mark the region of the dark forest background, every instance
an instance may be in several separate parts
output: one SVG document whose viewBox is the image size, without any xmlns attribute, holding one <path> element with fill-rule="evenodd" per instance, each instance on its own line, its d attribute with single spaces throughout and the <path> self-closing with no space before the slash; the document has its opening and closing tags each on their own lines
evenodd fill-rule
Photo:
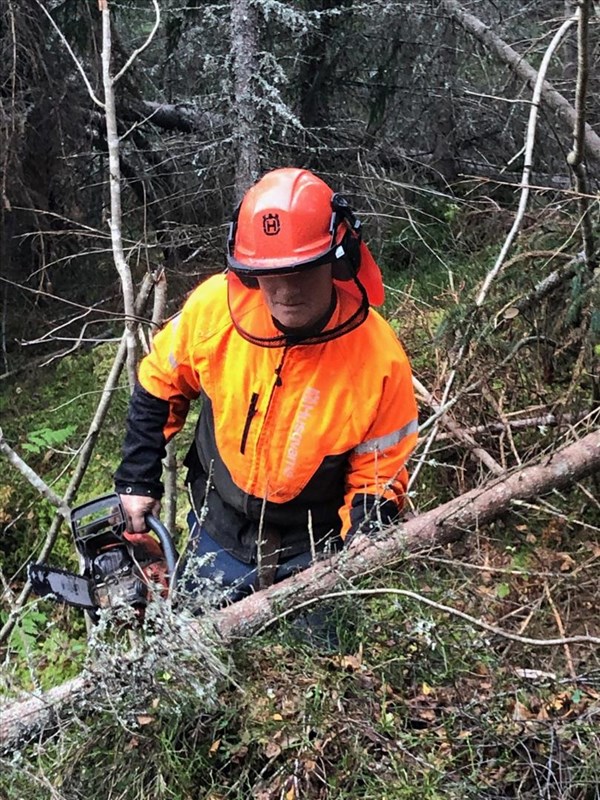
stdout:
<svg viewBox="0 0 600 800">
<path fill-rule="evenodd" d="M 161 0 L 161 26 L 150 47 L 132 65 L 117 86 L 126 256 L 138 282 L 148 269 L 164 268 L 172 287 L 168 294 L 175 305 L 201 274 L 223 268 L 224 228 L 241 193 L 264 170 L 287 164 L 309 167 L 352 197 L 368 223 L 368 236 L 385 268 L 409 281 L 423 271 L 419 256 L 435 243 L 435 223 L 454 222 L 465 253 L 505 233 L 521 176 L 525 127 L 533 88 L 462 24 L 452 2 L 283 2 L 182 3 Z M 1 101 L 0 110 L 1 244 L 2 296 L 0 373 L 7 373 L 48 353 L 59 353 L 82 334 L 82 306 L 86 307 L 84 341 L 110 334 L 120 303 L 108 232 L 107 146 L 103 114 L 92 101 L 73 58 L 43 9 L 51 15 L 98 95 L 102 96 L 100 17 L 95 0 L 50 2 L 2 0 L 0 21 Z M 560 22 L 578 6 L 570 2 L 482 2 L 462 6 L 535 69 Z M 531 183 L 541 188 L 525 225 L 535 222 L 536 207 L 553 205 L 547 225 L 569 227 L 573 196 L 559 193 L 573 185 L 566 161 L 573 135 L 564 119 L 546 105 L 541 109 Z M 152 4 L 123 1 L 112 5 L 114 72 L 144 40 L 155 21 Z M 577 50 L 574 27 L 551 63 L 547 79 L 574 105 Z M 591 40 L 586 120 L 597 131 L 600 115 L 598 43 L 595 33 Z M 598 160 L 590 160 L 592 194 L 597 188 Z"/>
</svg>

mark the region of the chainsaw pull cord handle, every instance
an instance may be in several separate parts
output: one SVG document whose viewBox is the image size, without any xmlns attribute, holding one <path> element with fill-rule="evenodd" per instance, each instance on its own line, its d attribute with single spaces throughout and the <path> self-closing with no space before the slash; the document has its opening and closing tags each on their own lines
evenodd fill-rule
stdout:
<svg viewBox="0 0 600 800">
<path fill-rule="evenodd" d="M 170 580 L 172 580 L 175 575 L 179 559 L 179 555 L 177 551 L 170 533 L 163 523 L 156 517 L 151 514 L 145 514 L 145 521 L 149 529 L 157 535 L 164 553 Z"/>
</svg>

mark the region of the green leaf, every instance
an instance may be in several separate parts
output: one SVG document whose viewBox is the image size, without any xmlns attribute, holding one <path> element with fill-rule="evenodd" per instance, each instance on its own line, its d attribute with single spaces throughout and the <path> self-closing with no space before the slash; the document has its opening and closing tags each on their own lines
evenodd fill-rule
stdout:
<svg viewBox="0 0 600 800">
<path fill-rule="evenodd" d="M 510 593 L 510 586 L 506 583 L 496 584 L 496 594 L 499 599 L 503 599 L 507 597 Z"/>
<path fill-rule="evenodd" d="M 25 443 L 22 445 L 22 449 L 29 453 L 38 454 L 42 451 L 41 450 L 39 446 L 31 443 Z"/>
<path fill-rule="evenodd" d="M 64 444 L 77 429 L 77 425 L 68 425 L 60 429 L 42 428 L 29 432 L 27 437 L 28 442 L 23 445 L 24 449 L 30 452 L 39 453 L 41 448 L 54 447 Z"/>
</svg>

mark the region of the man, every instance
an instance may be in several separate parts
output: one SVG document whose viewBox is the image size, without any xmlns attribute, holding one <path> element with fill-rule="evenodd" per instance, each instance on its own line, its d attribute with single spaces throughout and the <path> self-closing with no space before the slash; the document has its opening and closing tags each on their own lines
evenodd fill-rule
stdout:
<svg viewBox="0 0 600 800">
<path fill-rule="evenodd" d="M 229 229 L 226 273 L 209 278 L 190 295 L 181 312 L 155 336 L 151 353 L 141 363 L 138 382 L 130 403 L 123 459 L 115 478 L 132 533 L 146 531 L 145 513 L 159 513 L 161 493 L 161 462 L 167 441 L 182 428 L 191 400 L 203 400 L 194 440 L 186 461 L 192 500 L 190 552 L 205 556 L 196 579 L 220 576 L 233 600 L 307 566 L 319 552 L 335 550 L 357 533 L 378 529 L 397 518 L 408 482 L 405 464 L 417 440 L 417 412 L 408 360 L 391 327 L 369 306 L 383 303 L 382 275 L 361 236 L 361 225 L 344 199 L 308 170 L 288 168 L 269 172 L 246 194 Z"/>
</svg>

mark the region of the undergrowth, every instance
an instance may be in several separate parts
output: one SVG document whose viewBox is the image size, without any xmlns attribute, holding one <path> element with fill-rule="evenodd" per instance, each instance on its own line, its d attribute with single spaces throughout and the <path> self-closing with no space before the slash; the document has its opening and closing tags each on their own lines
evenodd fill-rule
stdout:
<svg viewBox="0 0 600 800">
<path fill-rule="evenodd" d="M 336 647 L 325 646 L 318 630 L 307 636 L 306 626 L 285 620 L 253 640 L 234 643 L 219 662 L 214 640 L 203 650 L 201 633 L 184 647 L 174 617 L 157 637 L 156 617 L 143 642 L 134 640 L 135 657 L 125 656 L 132 643 L 107 631 L 98 633 L 93 652 L 95 688 L 86 704 L 75 705 L 79 716 L 62 720 L 46 743 L 25 747 L 5 756 L 0 781 L 0 796 L 9 800 L 32 797 L 56 800 L 163 800 L 226 800 L 291 798 L 427 798 L 594 798 L 600 778 L 600 663 L 597 650 L 581 645 L 564 648 L 534 647 L 507 640 L 412 598 L 383 593 L 367 597 L 348 595 L 325 608 L 339 640 Z M 487 540 L 471 541 L 468 550 L 403 561 L 383 574 L 362 579 L 355 587 L 373 590 L 400 587 L 518 633 L 538 638 L 556 637 L 556 620 L 543 586 L 552 578 L 552 598 L 573 609 L 565 624 L 575 625 L 576 606 L 599 601 L 594 565 L 598 555 L 584 536 L 577 539 L 566 571 L 552 549 L 532 569 L 533 543 L 524 540 L 518 554 L 503 529 Z M 558 533 L 540 530 L 538 545 L 551 543 Z"/>
<path fill-rule="evenodd" d="M 80 449 L 97 405 L 116 350 L 112 345 L 103 345 L 72 358 L 66 358 L 33 374 L 25 374 L 4 388 L 0 396 L 3 435 L 8 442 L 59 496 L 66 489 Z M 12 467 L 9 479 L 0 493 L 0 520 L 4 529 L 0 544 L 4 570 L 10 575 L 31 557 L 53 519 L 55 509 Z M 123 380 L 113 396 L 108 418 L 102 429 L 78 497 L 81 502 L 112 491 L 112 474 L 119 459 L 129 392 Z M 59 537 L 53 557 L 71 559 L 73 550 L 70 537 Z"/>
</svg>

